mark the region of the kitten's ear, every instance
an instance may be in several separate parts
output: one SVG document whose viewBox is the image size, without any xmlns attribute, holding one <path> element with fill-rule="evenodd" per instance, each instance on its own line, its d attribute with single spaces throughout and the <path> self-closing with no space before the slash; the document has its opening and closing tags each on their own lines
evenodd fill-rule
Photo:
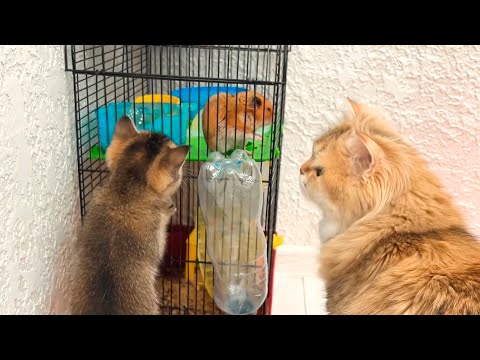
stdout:
<svg viewBox="0 0 480 360">
<path fill-rule="evenodd" d="M 116 124 L 114 133 L 113 137 L 120 140 L 124 141 L 129 139 L 137 135 L 139 133 L 138 132 L 132 120 L 127 116 L 123 116 Z"/>
<path fill-rule="evenodd" d="M 106 151 L 106 160 L 107 166 L 112 172 L 116 167 L 116 162 L 122 151 L 123 145 L 127 140 L 132 138 L 138 134 L 138 132 L 134 124 L 130 118 L 126 116 L 124 116 L 116 122 L 111 144 L 108 147 Z"/>
<path fill-rule="evenodd" d="M 167 165 L 168 166 L 176 172 L 178 172 L 181 167 L 182 167 L 186 160 L 186 158 L 190 150 L 190 146 L 186 145 L 182 145 L 172 149 L 170 149 L 165 158 L 165 161 Z"/>
<path fill-rule="evenodd" d="M 383 156 L 383 151 L 373 140 L 366 136 L 358 133 L 354 131 L 347 140 L 347 147 L 352 160 L 352 163 L 355 173 L 360 176 L 369 176 L 375 169 L 379 161 Z"/>
<path fill-rule="evenodd" d="M 353 100 L 349 98 L 347 98 L 347 99 L 350 104 L 355 116 L 359 115 L 362 111 L 362 105 L 361 105 Z"/>
</svg>

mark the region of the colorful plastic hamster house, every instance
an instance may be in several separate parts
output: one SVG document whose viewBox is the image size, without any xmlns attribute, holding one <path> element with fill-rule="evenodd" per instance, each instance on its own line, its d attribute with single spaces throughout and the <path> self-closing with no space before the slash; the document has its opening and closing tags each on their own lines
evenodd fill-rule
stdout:
<svg viewBox="0 0 480 360">
<path fill-rule="evenodd" d="M 86 215 L 95 188 L 108 180 L 108 170 L 105 164 L 105 151 L 111 140 L 116 121 L 123 115 L 130 115 L 139 129 L 162 132 L 178 144 L 187 144 L 192 147 L 184 170 L 188 175 L 176 198 L 178 212 L 171 221 L 169 242 L 157 286 L 159 292 L 161 314 L 221 314 L 212 297 L 213 276 L 209 259 L 206 255 L 206 232 L 199 206 L 197 177 L 201 164 L 206 161 L 210 151 L 207 147 L 201 124 L 203 106 L 213 94 L 224 93 L 235 95 L 247 89 L 265 95 L 272 103 L 273 120 L 271 125 L 256 128 L 256 132 L 263 136 L 261 141 L 245 141 L 243 147 L 257 163 L 261 171 L 264 198 L 261 213 L 262 229 L 266 237 L 269 272 L 269 294 L 257 314 L 269 314 L 272 295 L 274 247 L 282 242 L 275 229 L 284 116 L 286 80 L 289 47 L 285 45 L 193 45 L 189 46 L 113 45 L 66 45 L 65 50 L 66 68 L 73 76 L 81 214 Z"/>
</svg>

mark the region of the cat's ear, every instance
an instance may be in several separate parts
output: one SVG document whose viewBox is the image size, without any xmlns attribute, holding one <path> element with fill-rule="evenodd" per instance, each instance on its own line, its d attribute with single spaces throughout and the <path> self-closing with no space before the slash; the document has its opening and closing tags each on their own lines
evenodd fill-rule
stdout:
<svg viewBox="0 0 480 360">
<path fill-rule="evenodd" d="M 358 116 L 363 110 L 362 105 L 361 105 L 355 101 L 349 98 L 347 98 L 348 101 L 352 109 L 355 116 Z"/>
<path fill-rule="evenodd" d="M 353 170 L 356 175 L 364 177 L 372 174 L 383 156 L 383 151 L 372 139 L 367 136 L 353 131 L 347 140 L 347 146 L 352 162 Z"/>
<path fill-rule="evenodd" d="M 119 140 L 124 141 L 128 140 L 128 139 L 132 138 L 138 134 L 138 132 L 132 120 L 127 116 L 123 116 L 122 118 L 117 121 L 113 137 Z"/>
<path fill-rule="evenodd" d="M 178 172 L 185 162 L 188 154 L 190 150 L 190 146 L 186 145 L 182 145 L 175 148 L 169 150 L 169 151 L 165 157 L 165 162 L 174 172 Z"/>
</svg>

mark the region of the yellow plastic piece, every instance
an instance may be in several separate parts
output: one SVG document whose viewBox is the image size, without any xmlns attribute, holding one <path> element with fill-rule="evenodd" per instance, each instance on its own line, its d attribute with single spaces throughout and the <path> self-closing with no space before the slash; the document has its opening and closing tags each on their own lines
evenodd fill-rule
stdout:
<svg viewBox="0 0 480 360">
<path fill-rule="evenodd" d="M 197 278 L 197 284 L 206 288 L 209 295 L 213 298 L 213 282 L 214 270 L 213 265 L 209 264 L 206 265 L 204 262 L 211 262 L 211 260 L 206 252 L 206 248 L 205 237 L 206 231 L 201 210 L 198 208 L 198 225 L 192 230 L 188 240 L 187 259 L 189 260 L 186 264 L 185 275 L 186 279 L 193 283 L 195 282 L 196 260 L 201 261 L 198 264 L 200 271 L 200 277 Z M 275 251 L 278 246 L 282 245 L 284 240 L 284 236 L 276 234 L 274 234 L 272 247 Z M 199 238 L 196 237 L 198 232 Z"/>
<path fill-rule="evenodd" d="M 151 103 L 153 97 L 153 102 L 156 103 L 165 103 L 180 104 L 180 99 L 177 97 L 172 96 L 168 95 L 158 94 L 145 94 L 147 95 L 137 97 L 135 100 L 135 103 Z"/>
<path fill-rule="evenodd" d="M 186 263 L 185 274 L 185 279 L 191 282 L 191 283 L 195 283 L 196 267 L 196 263 L 197 257 L 196 253 L 197 245 L 197 231 L 196 226 L 190 234 L 188 239 L 187 248 L 187 258 L 188 262 Z M 203 279 L 197 279 L 197 284 L 203 286 Z"/>
<path fill-rule="evenodd" d="M 273 240 L 272 248 L 275 250 L 277 249 L 277 247 L 283 244 L 284 236 L 279 235 L 275 234 L 274 233 Z"/>
<path fill-rule="evenodd" d="M 206 262 L 211 262 L 211 260 L 206 252 L 205 233 L 206 235 L 205 227 L 200 209 L 197 210 L 199 211 L 198 218 L 198 223 L 189 236 L 188 242 L 187 255 L 188 262 L 186 264 L 185 275 L 186 279 L 193 283 L 196 278 L 196 260 L 201 262 L 197 264 L 200 270 L 200 277 L 197 278 L 197 284 L 205 287 L 210 296 L 213 297 L 213 265 L 203 263 Z M 199 237 L 196 237 L 198 233 Z"/>
</svg>

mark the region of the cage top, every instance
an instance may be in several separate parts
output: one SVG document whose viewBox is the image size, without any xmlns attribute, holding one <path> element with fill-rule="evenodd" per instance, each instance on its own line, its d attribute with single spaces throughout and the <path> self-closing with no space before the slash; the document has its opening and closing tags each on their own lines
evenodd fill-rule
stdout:
<svg viewBox="0 0 480 360">
<path fill-rule="evenodd" d="M 175 68 L 188 62 L 191 71 L 195 71 L 194 67 L 200 63 L 221 63 L 233 68 L 241 62 L 246 63 L 250 62 L 254 67 L 261 63 L 265 66 L 274 67 L 285 53 L 291 50 L 291 45 L 65 45 L 65 67 L 66 71 L 101 74 L 106 73 L 113 75 L 123 73 L 131 75 L 144 76 L 173 75 L 171 70 L 166 74 L 152 73 L 152 64 L 159 63 L 164 70 Z"/>
<path fill-rule="evenodd" d="M 162 46 L 167 46 L 181 48 L 186 48 L 209 49 L 214 49 L 231 50 L 254 51 L 280 51 L 284 50 L 291 51 L 291 45 L 159 45 Z"/>
</svg>

